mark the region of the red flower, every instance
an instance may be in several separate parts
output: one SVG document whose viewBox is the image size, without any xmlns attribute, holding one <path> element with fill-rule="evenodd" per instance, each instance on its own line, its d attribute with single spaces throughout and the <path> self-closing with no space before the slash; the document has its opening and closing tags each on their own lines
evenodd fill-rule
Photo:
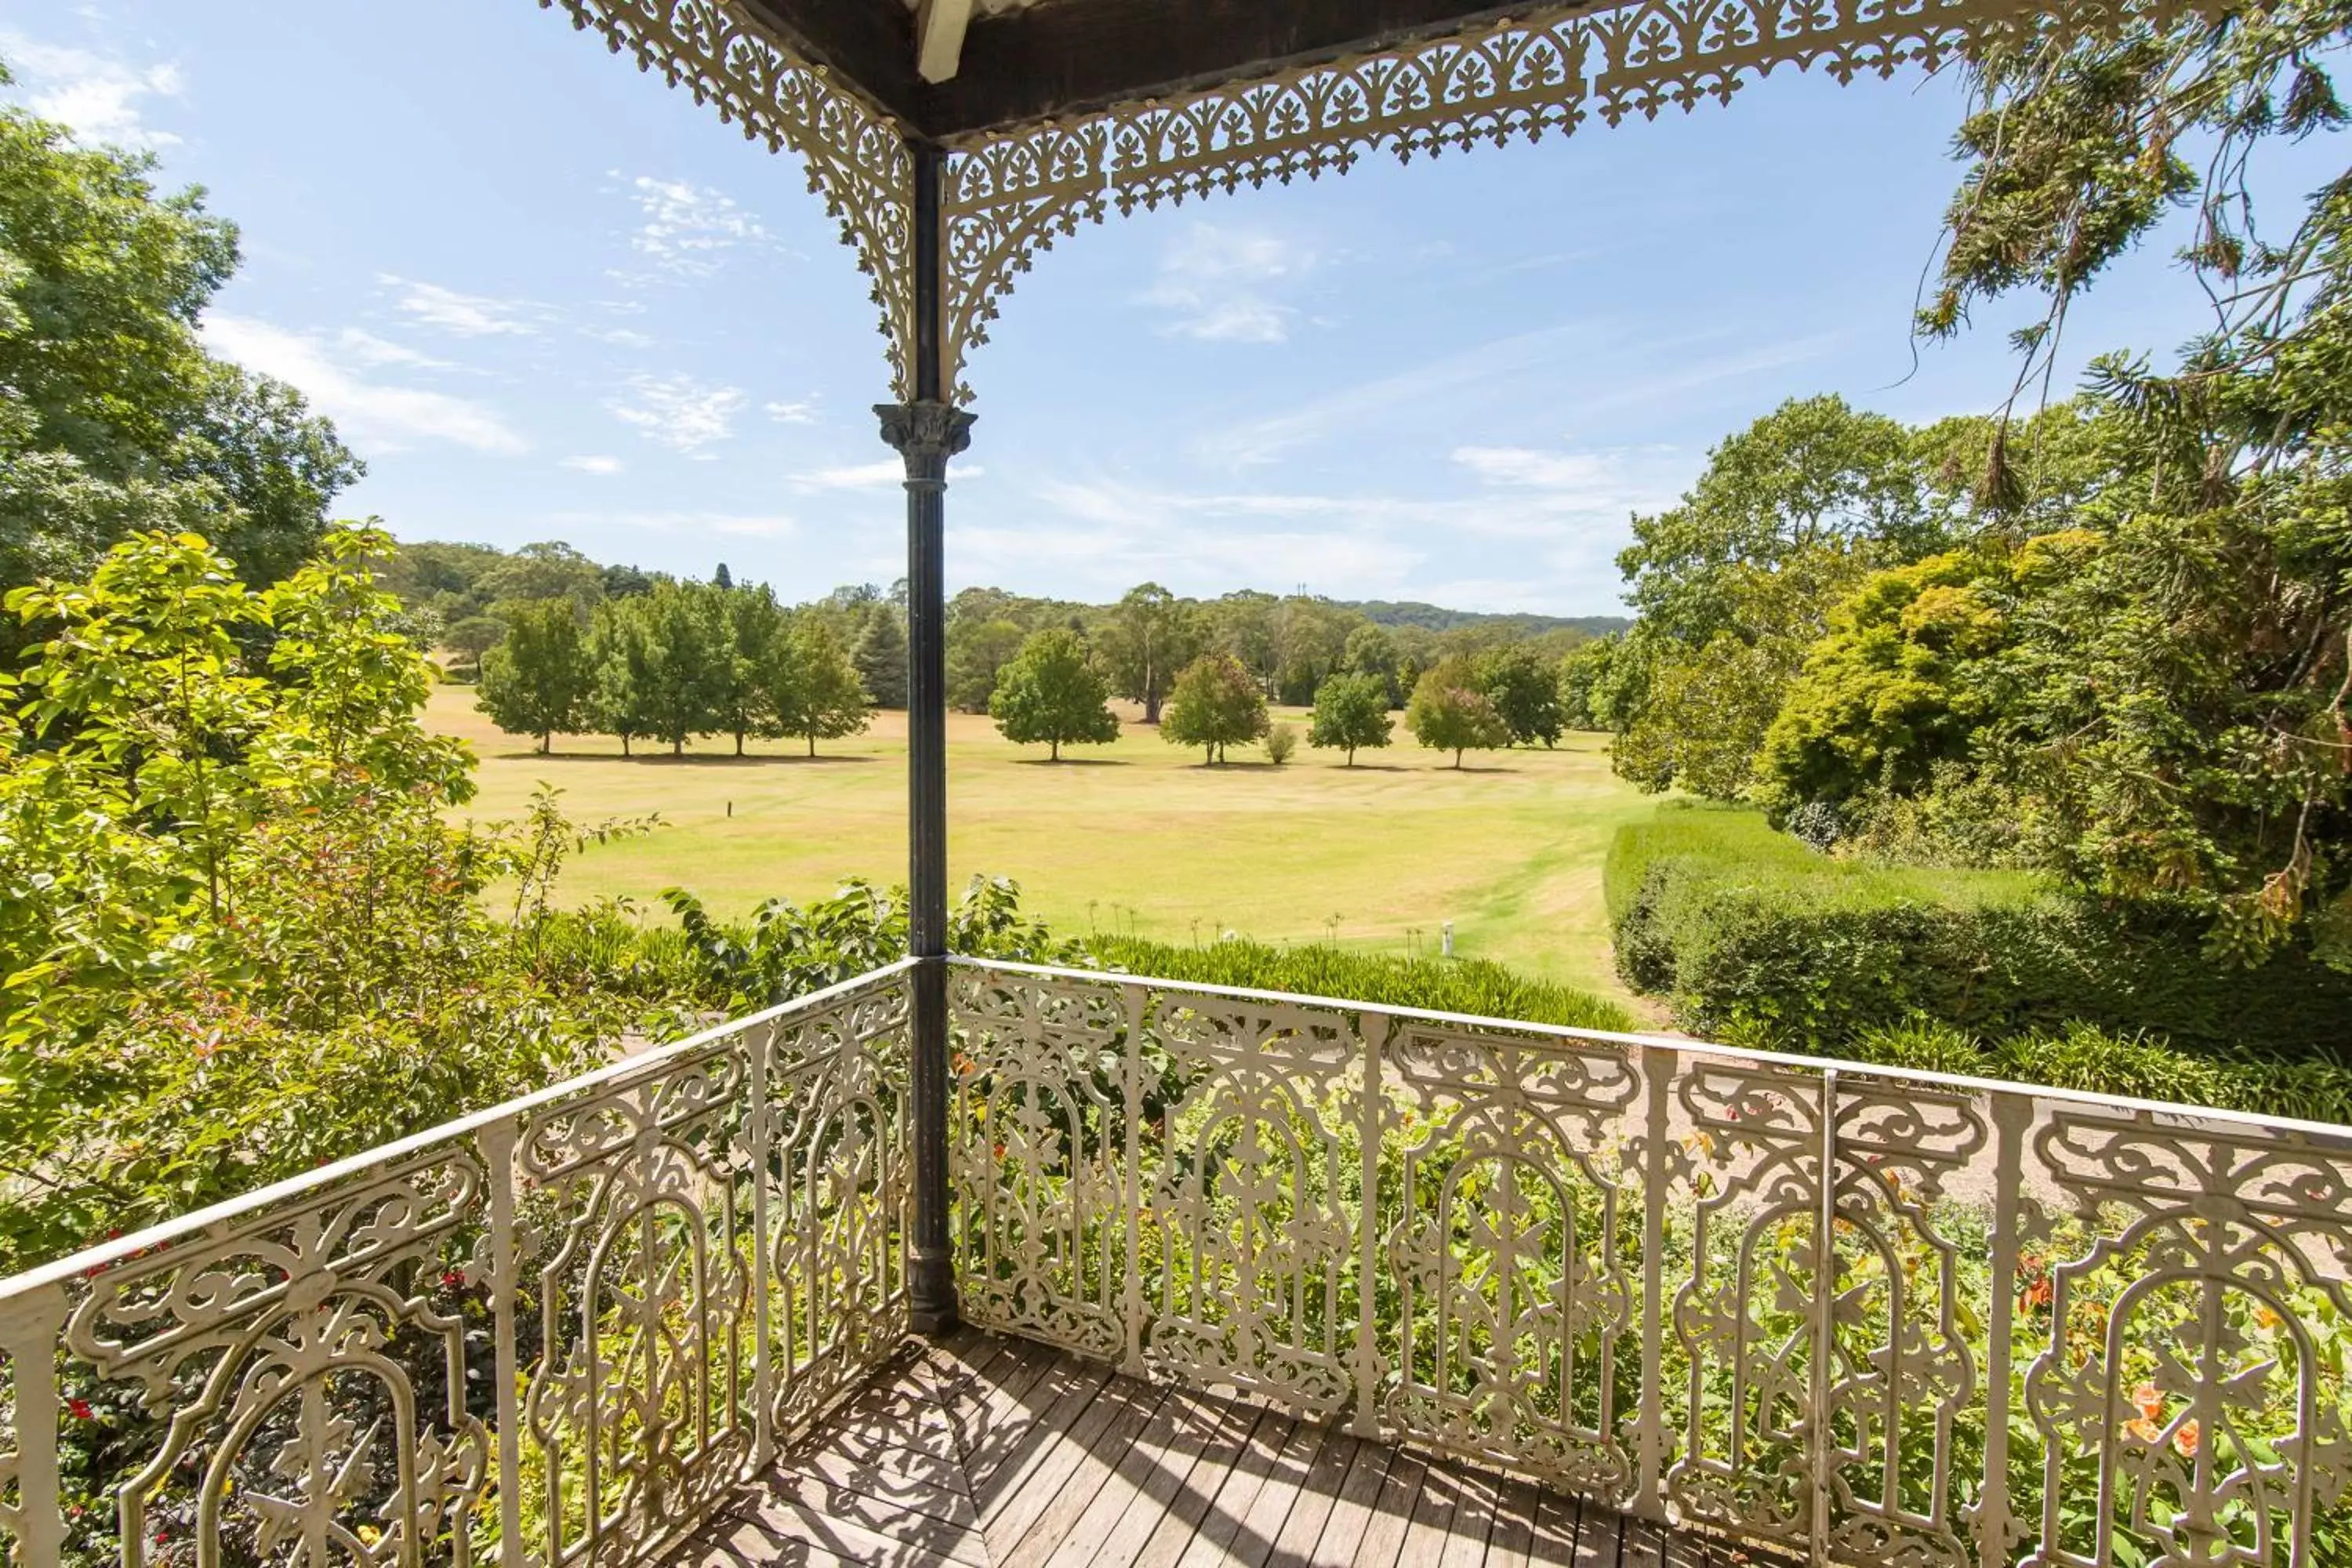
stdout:
<svg viewBox="0 0 2352 1568">
<path fill-rule="evenodd" d="M 94 1412 L 88 1401 L 79 1398 L 69 1398 L 67 1402 L 67 1408 L 74 1419 L 86 1421 L 94 1419 Z"/>
<path fill-rule="evenodd" d="M 439 1278 L 439 1282 L 443 1289 L 453 1290 L 464 1289 L 467 1283 L 467 1277 L 462 1269 L 450 1269 L 442 1273 Z"/>
</svg>

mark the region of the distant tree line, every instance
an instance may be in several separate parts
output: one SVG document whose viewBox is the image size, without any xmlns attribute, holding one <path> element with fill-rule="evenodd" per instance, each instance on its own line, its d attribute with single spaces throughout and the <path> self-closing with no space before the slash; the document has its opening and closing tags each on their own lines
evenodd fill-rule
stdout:
<svg viewBox="0 0 2352 1568">
<path fill-rule="evenodd" d="M 1381 604 L 1372 609 L 1454 621 L 1451 630 L 1374 622 L 1361 608 L 1304 594 L 1281 596 L 1247 591 L 1196 601 L 1144 583 L 1110 605 L 1024 597 L 989 587 L 963 590 L 948 605 L 948 693 L 957 710 L 990 714 L 1009 740 L 1049 748 L 1108 743 L 1121 733 L 1110 700 L 1128 699 L 1173 743 L 1200 747 L 1210 763 L 1224 761 L 1232 746 L 1260 742 L 1286 761 L 1298 736 L 1269 717 L 1272 703 L 1313 707 L 1307 743 L 1354 755 L 1391 744 L 1396 710 L 1422 745 L 1454 753 L 1513 745 L 1554 744 L 1591 706 L 1578 696 L 1594 639 L 1580 624 Z M 858 731 L 868 708 L 903 706 L 908 677 L 904 586 L 853 585 L 788 609 L 764 585 L 739 584 L 722 563 L 709 582 L 683 582 L 633 567 L 601 565 L 561 542 L 505 552 L 479 545 L 429 542 L 404 546 L 382 574 L 459 679 L 479 676 L 483 706 L 501 727 L 551 746 L 555 734 L 596 733 L 682 748 L 699 736 L 818 741 Z"/>
</svg>

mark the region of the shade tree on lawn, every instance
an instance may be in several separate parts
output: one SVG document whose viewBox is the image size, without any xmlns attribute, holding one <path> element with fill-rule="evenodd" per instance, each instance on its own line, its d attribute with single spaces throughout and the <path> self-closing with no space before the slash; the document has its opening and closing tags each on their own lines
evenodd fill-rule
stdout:
<svg viewBox="0 0 2352 1568">
<path fill-rule="evenodd" d="M 1052 761 L 1060 762 L 1060 748 L 1066 743 L 1107 744 L 1119 739 L 1119 721 L 1108 707 L 1109 687 L 1076 633 L 1060 629 L 1043 631 L 1026 639 L 1018 655 L 1000 671 L 988 710 L 1005 738 L 1018 744 L 1048 743 Z"/>
<path fill-rule="evenodd" d="M 1265 695 L 1252 674 L 1232 655 L 1213 653 L 1202 656 L 1179 673 L 1161 720 L 1161 736 L 1173 744 L 1203 747 L 1207 766 L 1221 763 L 1230 743 L 1247 743 L 1266 734 L 1269 723 Z"/>
<path fill-rule="evenodd" d="M 1308 744 L 1318 749 L 1343 748 L 1349 767 L 1359 748 L 1386 748 L 1391 742 L 1392 725 L 1390 710 L 1388 677 L 1374 671 L 1331 676 L 1318 688 L 1310 721 Z"/>
<path fill-rule="evenodd" d="M 502 731 L 538 736 L 541 753 L 551 752 L 553 733 L 576 733 L 590 728 L 596 674 L 578 609 L 569 597 L 520 603 L 507 608 L 505 637 L 482 655 L 479 706 Z"/>
<path fill-rule="evenodd" d="M 1407 709 L 1406 724 L 1423 747 L 1454 752 L 1454 768 L 1460 769 L 1466 750 L 1501 748 L 1510 743 L 1510 731 L 1489 697 L 1480 689 L 1475 667 L 1469 659 L 1458 657 L 1442 661 L 1420 679 Z"/>
<path fill-rule="evenodd" d="M 870 708 L 862 677 L 824 618 L 803 613 L 793 616 L 788 635 L 779 639 L 765 667 L 767 702 L 778 734 L 806 740 L 808 756 L 815 756 L 818 740 L 843 738 L 862 732 L 868 722 Z"/>
</svg>

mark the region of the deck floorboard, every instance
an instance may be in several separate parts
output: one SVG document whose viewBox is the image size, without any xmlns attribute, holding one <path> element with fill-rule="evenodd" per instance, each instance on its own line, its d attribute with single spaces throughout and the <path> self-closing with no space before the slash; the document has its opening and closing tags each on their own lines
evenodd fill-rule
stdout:
<svg viewBox="0 0 2352 1568">
<path fill-rule="evenodd" d="M 1145 1384 L 1042 1345 L 967 1329 L 908 1351 L 747 1489 L 673 1562 L 672 1568 L 1689 1568 L 1730 1561 L 1724 1548 L 1460 1461 L 1360 1439 L 1335 1426 L 1297 1420 L 1249 1401 Z"/>
</svg>

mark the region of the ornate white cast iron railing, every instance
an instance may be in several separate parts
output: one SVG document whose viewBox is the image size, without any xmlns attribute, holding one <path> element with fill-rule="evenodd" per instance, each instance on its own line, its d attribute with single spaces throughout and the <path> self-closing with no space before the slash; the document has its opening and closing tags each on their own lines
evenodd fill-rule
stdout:
<svg viewBox="0 0 2352 1568">
<path fill-rule="evenodd" d="M 905 1337 L 908 971 L 904 963 L 0 1285 L 0 1537 L 11 1564 L 488 1564 L 596 1565 L 655 1562 L 793 1431 L 863 1381 Z"/>
<path fill-rule="evenodd" d="M 1697 1046 L 1076 971 L 954 960 L 950 1160 L 959 1283 L 966 1317 L 1168 1379 L 1242 1389 L 1304 1415 L 1499 1464 L 1622 1508 L 1853 1564 L 2317 1568 L 2352 1545 L 2352 1131 Z M 907 1330 L 908 976 L 905 963 L 0 1286 L 0 1535 L 10 1563 L 632 1564 L 656 1561 L 793 1434 L 883 1363 Z"/>
<path fill-rule="evenodd" d="M 951 977 L 953 1226 L 965 1316 L 1182 1383 L 1235 1385 L 1304 1415 L 1503 1465 L 1645 1515 L 1708 1526 L 1842 1564 L 2304 1566 L 2352 1554 L 2352 1131 L 1616 1036 L 1095 973 L 958 961 Z"/>
</svg>

